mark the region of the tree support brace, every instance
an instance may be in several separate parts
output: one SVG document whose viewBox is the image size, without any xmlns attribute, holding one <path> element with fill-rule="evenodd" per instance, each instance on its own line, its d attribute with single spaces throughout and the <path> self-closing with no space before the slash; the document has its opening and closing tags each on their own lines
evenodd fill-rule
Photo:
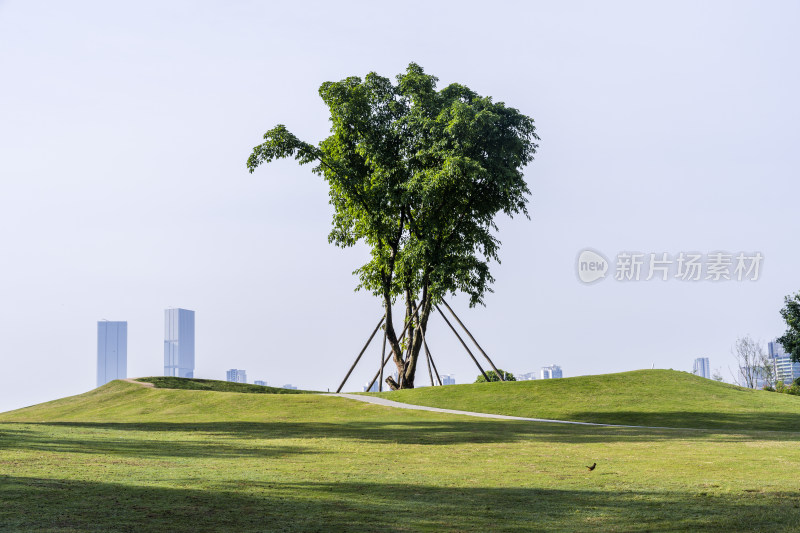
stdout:
<svg viewBox="0 0 800 533">
<path fill-rule="evenodd" d="M 421 322 L 419 312 L 419 308 L 418 307 L 415 315 L 417 319 L 421 336 L 426 354 L 427 358 L 430 381 L 432 386 L 436 385 L 431 374 L 431 365 L 433 366 L 433 370 L 436 374 L 436 377 L 441 387 L 443 385 L 437 369 L 436 368 L 426 340 L 426 335 L 421 326 Z"/>
<path fill-rule="evenodd" d="M 498 376 L 501 381 L 506 381 L 505 377 L 497 368 L 489 357 L 476 340 L 470 332 L 455 313 L 446 301 L 442 300 L 442 302 L 447 308 L 452 315 L 464 330 L 489 363 Z"/>
<path fill-rule="evenodd" d="M 386 351 L 387 333 L 384 325 L 384 334 L 383 345 L 380 359 L 381 363 L 384 359 Z M 383 365 L 381 365 L 380 370 L 379 391 L 382 392 L 383 376 Z M 370 388 L 373 386 L 370 384 Z M 369 388 L 368 390 L 367 392 L 369 392 Z"/>
<path fill-rule="evenodd" d="M 456 336 L 481 372 L 487 382 L 490 381 L 489 378 L 478 362 L 477 360 L 461 337 L 455 329 L 441 310 L 437 304 L 436 306 L 437 310 L 450 328 Z"/>
<path fill-rule="evenodd" d="M 336 392 L 338 394 L 341 390 L 362 356 L 367 349 L 372 340 L 382 324 L 383 324 L 386 314 L 384 314 L 370 336 L 363 348 L 359 354 L 338 388 Z"/>
</svg>

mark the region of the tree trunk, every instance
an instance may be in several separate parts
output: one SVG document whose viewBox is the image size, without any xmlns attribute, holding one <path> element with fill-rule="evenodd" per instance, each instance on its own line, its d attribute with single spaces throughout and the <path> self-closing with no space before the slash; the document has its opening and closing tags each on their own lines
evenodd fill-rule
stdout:
<svg viewBox="0 0 800 533">
<path fill-rule="evenodd" d="M 417 365 L 423 345 L 422 335 L 427 332 L 427 324 L 432 306 L 427 291 L 423 291 L 423 298 L 419 310 L 419 323 L 414 322 L 415 327 L 409 327 L 409 334 L 407 348 L 402 356 L 397 357 L 397 351 L 393 351 L 393 359 L 400 377 L 399 382 L 390 376 L 385 381 L 392 390 L 415 388 L 415 378 Z M 412 314 L 416 306 L 413 300 L 407 300 L 406 320 L 416 320 Z M 422 327 L 422 334 L 418 329 Z M 399 342 L 396 347 L 400 348 Z M 398 353 L 403 353 L 401 349 Z"/>
</svg>

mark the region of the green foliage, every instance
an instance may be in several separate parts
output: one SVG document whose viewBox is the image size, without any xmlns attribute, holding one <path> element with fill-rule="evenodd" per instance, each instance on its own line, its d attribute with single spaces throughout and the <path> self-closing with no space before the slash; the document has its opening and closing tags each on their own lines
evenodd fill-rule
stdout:
<svg viewBox="0 0 800 533">
<path fill-rule="evenodd" d="M 770 390 L 774 390 L 775 392 L 797 396 L 800 396 L 800 383 L 798 383 L 799 378 L 788 385 L 781 381 L 777 381 L 775 388 Z"/>
<path fill-rule="evenodd" d="M 779 337 L 777 340 L 783 347 L 788 354 L 791 354 L 792 361 L 796 362 L 800 362 L 800 292 L 793 295 L 787 295 L 784 300 L 785 306 L 780 310 L 781 315 L 786 323 L 787 329 L 783 336 Z"/>
<path fill-rule="evenodd" d="M 152 377 L 138 378 L 137 381 L 152 383 L 156 388 L 190 390 L 201 390 L 223 392 L 250 393 L 255 394 L 299 394 L 308 393 L 308 391 L 265 386 L 216 380 L 161 376 L 159 377 Z"/>
<path fill-rule="evenodd" d="M 488 370 L 490 371 L 486 371 L 486 376 L 489 378 L 488 381 L 492 382 L 497 382 L 501 381 L 497 373 L 493 370 Z M 502 369 L 498 369 L 505 381 L 517 381 L 513 374 Z M 474 383 L 483 383 L 487 382 L 487 380 L 483 374 L 480 374 Z"/>
<path fill-rule="evenodd" d="M 322 84 L 318 92 L 330 111 L 331 134 L 315 146 L 300 140 L 280 124 L 264 134 L 264 142 L 254 148 L 246 163 L 251 173 L 261 164 L 292 156 L 301 164 L 314 163 L 313 171 L 328 182 L 330 203 L 334 210 L 329 242 L 341 247 L 350 247 L 361 241 L 370 249 L 370 260 L 355 271 L 359 281 L 358 287 L 381 297 L 387 312 L 387 339 L 407 385 L 412 387 L 415 362 L 421 346 L 419 337 L 412 330 L 407 356 L 395 335 L 390 306 L 399 297 L 405 298 L 407 322 L 416 301 L 420 303 L 422 327 L 426 324 L 429 310 L 447 294 L 468 293 L 471 306 L 481 304 L 493 281 L 489 268 L 490 261 L 499 262 L 496 215 L 527 215 L 529 189 L 521 171 L 534 158 L 538 139 L 533 119 L 516 110 L 455 83 L 437 91 L 437 77 L 426 74 L 420 66 L 412 62 L 404 73 L 396 76 L 396 83 L 373 72 L 363 79 L 356 77 Z"/>
</svg>

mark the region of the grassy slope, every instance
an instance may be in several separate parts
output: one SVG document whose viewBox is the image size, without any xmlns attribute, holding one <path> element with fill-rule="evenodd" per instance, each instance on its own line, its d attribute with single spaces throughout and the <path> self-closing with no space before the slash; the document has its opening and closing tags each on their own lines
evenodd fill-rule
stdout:
<svg viewBox="0 0 800 533">
<path fill-rule="evenodd" d="M 265 386 L 216 380 L 189 378 L 169 377 L 159 376 L 157 377 L 147 377 L 135 379 L 137 381 L 151 383 L 157 388 L 191 390 L 200 390 L 222 392 L 231 392 L 265 394 L 303 394 L 310 393 L 310 391 L 299 390 Z"/>
<path fill-rule="evenodd" d="M 800 397 L 742 388 L 702 378 L 683 372 L 667 370 L 640 370 L 632 372 L 551 380 L 543 380 L 430 387 L 372 394 L 407 403 L 453 409 L 529 417 L 617 424 L 696 428 L 774 430 L 800 431 Z"/>
<path fill-rule="evenodd" d="M 319 395 L 276 395 L 154 389 L 123 382 L 114 382 L 89 393 L 0 415 L 0 531 L 414 531 L 691 531 L 784 530 L 787 524 L 800 523 L 797 471 L 800 466 L 800 434 L 787 432 L 723 432 L 617 429 L 489 420 L 387 408 Z M 595 460 L 599 468 L 590 474 L 582 466 Z"/>
</svg>

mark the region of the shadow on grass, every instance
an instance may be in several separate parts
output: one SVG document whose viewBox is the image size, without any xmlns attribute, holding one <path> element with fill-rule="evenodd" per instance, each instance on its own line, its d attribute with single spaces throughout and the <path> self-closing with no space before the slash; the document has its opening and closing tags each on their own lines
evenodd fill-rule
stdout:
<svg viewBox="0 0 800 533">
<path fill-rule="evenodd" d="M 706 431 L 657 430 L 581 426 L 510 421 L 479 420 L 473 421 L 405 421 L 396 422 L 360 421 L 335 423 L 293 422 L 127 423 L 79 422 L 31 423 L 0 423 L 0 449 L 21 449 L 60 452 L 125 455 L 143 457 L 265 457 L 320 452 L 301 445 L 273 445 L 268 441 L 278 439 L 340 439 L 352 441 L 414 445 L 492 444 L 525 441 L 556 443 L 656 442 L 677 439 L 709 438 Z M 713 438 L 719 442 L 743 442 L 751 440 L 800 441 L 800 434 L 781 432 L 732 433 L 716 432 Z M 52 432 L 46 428 L 60 428 Z M 63 428 L 75 428 L 65 432 Z"/>
<path fill-rule="evenodd" d="M 7 423 L 0 423 L 0 451 L 15 449 L 49 452 L 112 455 L 136 457 L 159 457 L 214 458 L 237 457 L 272 458 L 289 455 L 321 452 L 300 446 L 275 446 L 263 442 L 249 443 L 233 439 L 226 443 L 223 439 L 205 438 L 189 439 L 204 436 L 195 433 L 184 438 L 175 439 L 173 435 L 166 435 L 164 439 L 154 438 L 152 433 L 137 435 L 116 432 L 115 430 L 134 428 L 121 428 L 116 424 L 87 425 L 79 424 L 31 424 L 31 426 L 43 429 L 49 426 L 66 426 L 75 427 L 76 431 L 68 433 L 62 431 L 55 435 L 47 431 L 34 431 L 16 428 L 9 429 Z M 146 431 L 164 431 L 164 429 L 141 426 L 135 429 Z M 87 433 L 86 428 L 109 430 L 102 434 L 94 431 Z M 232 432 L 230 436 L 237 435 L 242 438 L 247 438 L 248 434 Z"/>
<path fill-rule="evenodd" d="M 410 531 L 734 531 L 783 530 L 787 524 L 800 523 L 800 512 L 796 495 L 773 493 L 711 494 L 665 491 L 560 490 L 524 488 L 450 488 L 417 484 L 347 483 L 283 483 L 232 481 L 201 488 L 126 485 L 114 483 L 0 476 L 0 526 L 15 531 L 292 531 L 361 531 L 365 532 Z"/>
<path fill-rule="evenodd" d="M 611 424 L 709 429 L 716 430 L 753 431 L 771 431 L 800 432 L 800 416 L 794 413 L 761 412 L 757 411 L 737 413 L 675 411 L 642 412 L 637 411 L 584 411 L 569 414 L 571 420 Z"/>
</svg>

